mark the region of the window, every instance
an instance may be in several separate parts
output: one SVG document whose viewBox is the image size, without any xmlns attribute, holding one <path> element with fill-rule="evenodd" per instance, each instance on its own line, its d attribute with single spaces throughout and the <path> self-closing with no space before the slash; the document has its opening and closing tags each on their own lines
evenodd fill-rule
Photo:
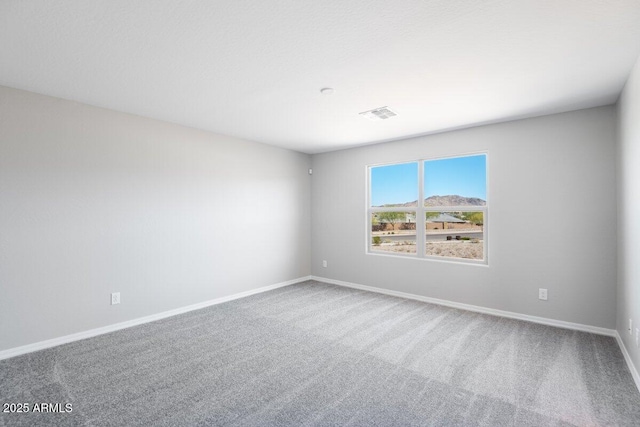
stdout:
<svg viewBox="0 0 640 427">
<path fill-rule="evenodd" d="M 445 158 L 369 167 L 369 191 L 367 221 L 367 249 L 369 253 L 398 255 L 429 259 L 446 259 L 486 264 L 487 232 L 486 153 L 468 156 Z"/>
</svg>

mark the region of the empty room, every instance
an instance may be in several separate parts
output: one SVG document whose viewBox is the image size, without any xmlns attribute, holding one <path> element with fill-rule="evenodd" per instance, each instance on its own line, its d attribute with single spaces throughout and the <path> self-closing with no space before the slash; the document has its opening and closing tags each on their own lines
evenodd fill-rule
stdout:
<svg viewBox="0 0 640 427">
<path fill-rule="evenodd" d="M 640 4 L 639 0 L 497 0 L 195 1 L 0 0 L 0 426 L 640 426 Z"/>
</svg>

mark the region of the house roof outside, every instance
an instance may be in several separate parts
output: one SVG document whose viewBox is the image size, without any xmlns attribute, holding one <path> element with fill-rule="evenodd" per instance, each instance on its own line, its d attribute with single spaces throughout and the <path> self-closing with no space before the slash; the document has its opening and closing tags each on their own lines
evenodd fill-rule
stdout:
<svg viewBox="0 0 640 427">
<path fill-rule="evenodd" d="M 444 223 L 442 222 L 451 223 L 462 223 L 466 222 L 466 221 L 444 213 L 440 213 L 437 217 L 431 218 L 427 218 L 426 222 L 429 223 Z"/>
</svg>

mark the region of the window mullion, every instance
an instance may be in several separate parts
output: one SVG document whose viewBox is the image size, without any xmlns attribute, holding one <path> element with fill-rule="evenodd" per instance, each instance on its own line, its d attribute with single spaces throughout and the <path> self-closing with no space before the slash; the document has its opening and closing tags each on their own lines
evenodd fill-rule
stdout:
<svg viewBox="0 0 640 427">
<path fill-rule="evenodd" d="M 424 162 L 419 160 L 418 167 L 418 199 L 416 211 L 416 256 L 423 259 L 425 252 L 425 222 L 424 199 Z"/>
</svg>

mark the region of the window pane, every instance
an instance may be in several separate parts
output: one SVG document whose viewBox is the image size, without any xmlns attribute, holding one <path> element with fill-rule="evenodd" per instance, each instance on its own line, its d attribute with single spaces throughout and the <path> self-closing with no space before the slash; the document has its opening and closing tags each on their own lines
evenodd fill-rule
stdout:
<svg viewBox="0 0 640 427">
<path fill-rule="evenodd" d="M 371 235 L 370 250 L 395 253 L 416 253 L 416 212 L 377 212 L 372 214 L 371 219 Z"/>
<path fill-rule="evenodd" d="M 483 260 L 484 234 L 484 212 L 451 212 L 429 212 L 425 213 L 426 221 L 426 245 L 425 256 L 435 256 Z"/>
<path fill-rule="evenodd" d="M 486 206 L 486 155 L 471 156 L 424 161 L 424 186 L 425 206 Z"/>
<path fill-rule="evenodd" d="M 370 167 L 371 179 L 371 206 L 377 207 L 382 206 L 417 206 L 418 192 L 418 163 L 401 164 L 375 167 Z"/>
</svg>

